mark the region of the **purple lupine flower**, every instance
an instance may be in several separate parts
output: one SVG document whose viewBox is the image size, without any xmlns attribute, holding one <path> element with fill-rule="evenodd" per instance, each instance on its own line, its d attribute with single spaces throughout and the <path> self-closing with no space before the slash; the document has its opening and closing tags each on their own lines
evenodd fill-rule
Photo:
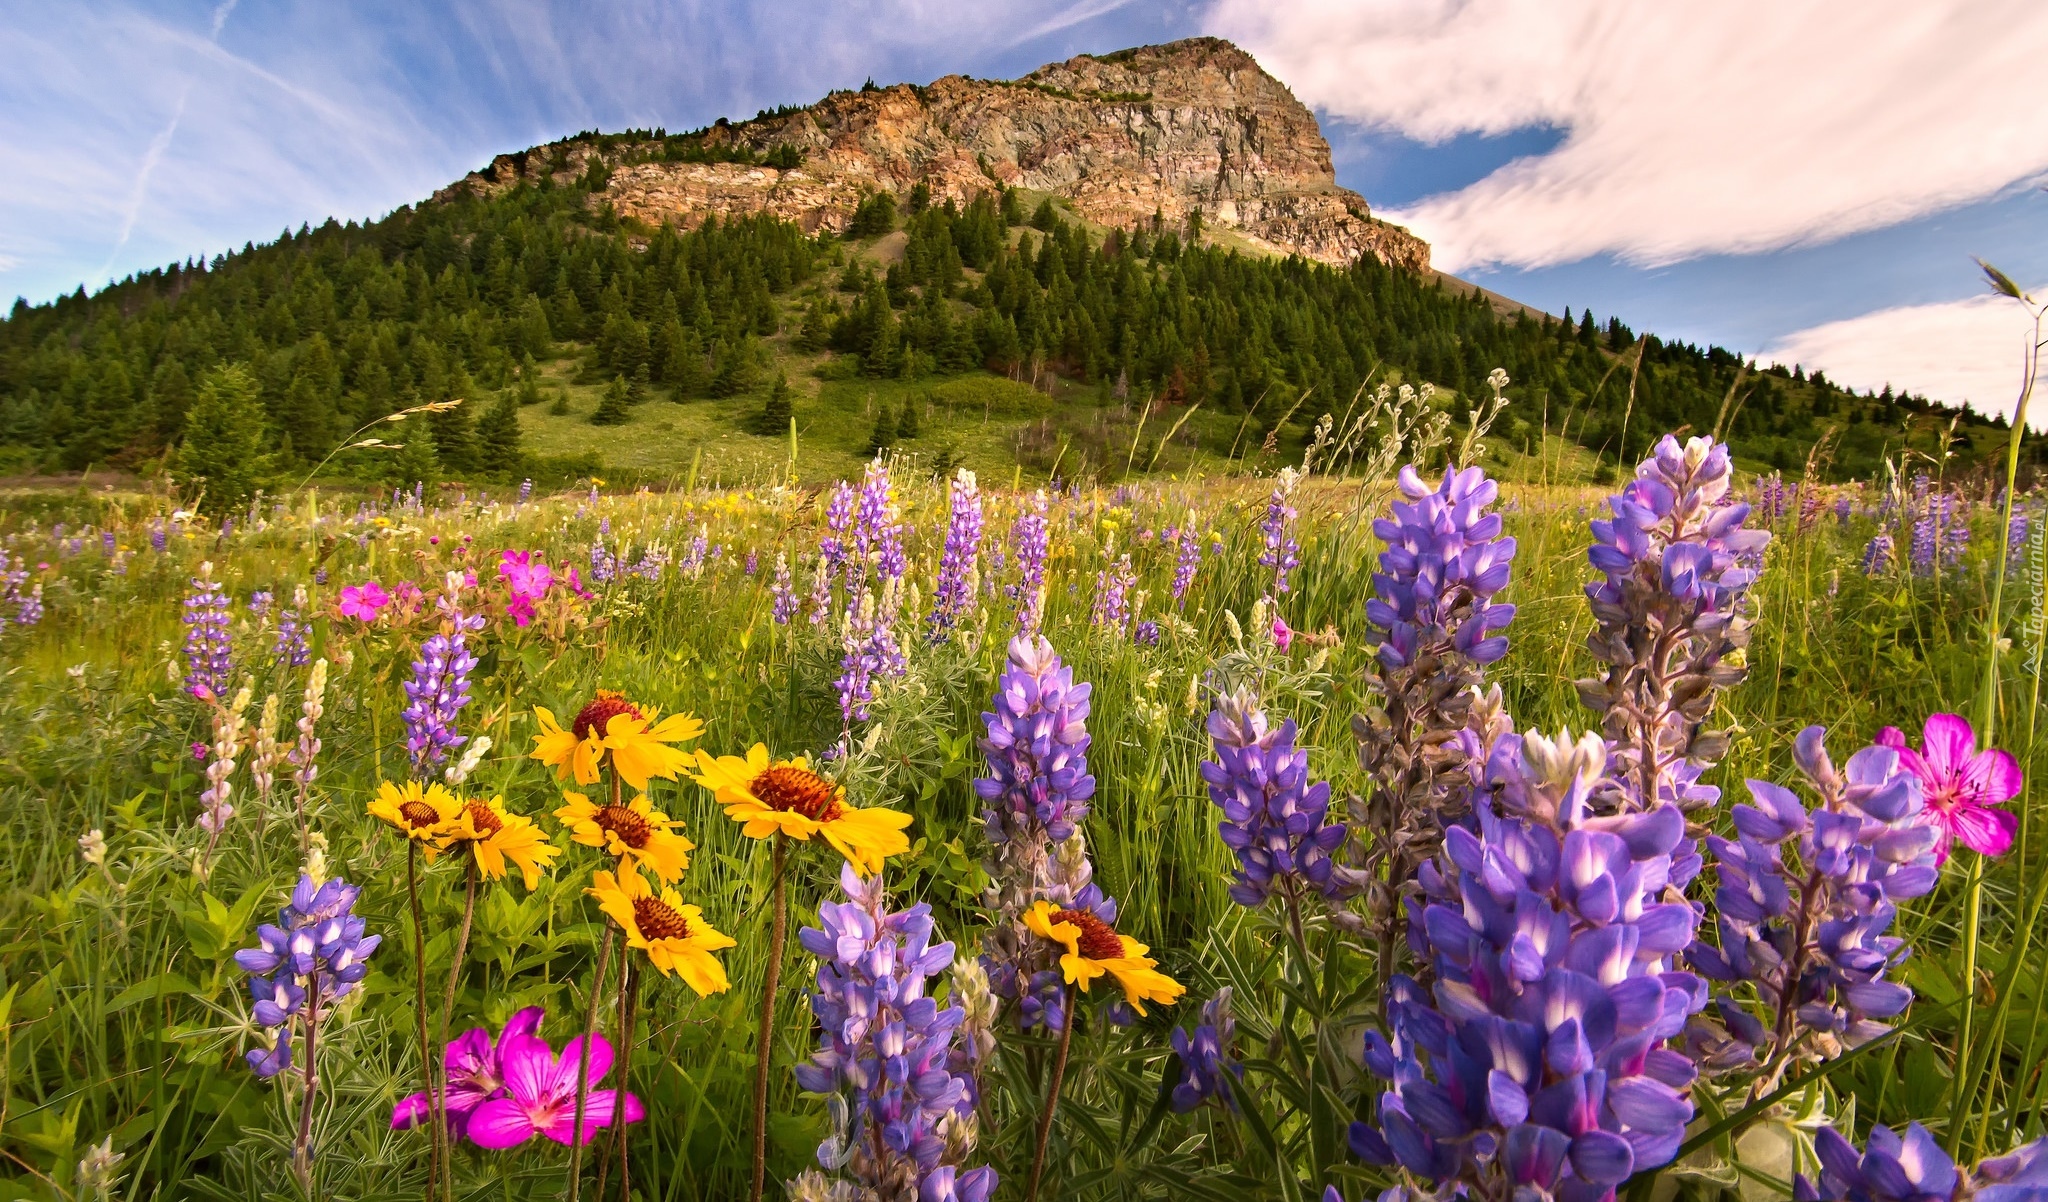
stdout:
<svg viewBox="0 0 2048 1202">
<path fill-rule="evenodd" d="M 1261 527 L 1264 550 L 1257 562 L 1274 571 L 1270 594 L 1277 597 L 1289 592 L 1288 576 L 1293 569 L 1299 566 L 1298 545 L 1291 532 L 1291 526 L 1298 512 L 1289 501 L 1301 477 L 1293 468 L 1284 468 L 1278 475 Z"/>
<path fill-rule="evenodd" d="M 835 488 L 826 510 L 826 532 L 820 539 L 821 563 L 835 577 L 844 569 L 847 552 L 847 540 L 851 533 L 855 500 L 854 490 L 846 481 L 840 481 Z"/>
<path fill-rule="evenodd" d="M 1960 565 L 1967 550 L 1971 537 L 1968 500 L 1958 495 L 1949 494 L 1941 497 L 1941 558 L 1943 567 L 1952 569 Z"/>
<path fill-rule="evenodd" d="M 118 543 L 117 536 L 113 530 L 102 530 L 100 539 L 102 555 L 113 556 L 117 549 Z"/>
<path fill-rule="evenodd" d="M 772 606 L 771 620 L 777 625 L 788 625 L 799 608 L 799 598 L 795 591 L 786 552 L 778 552 L 771 588 Z"/>
<path fill-rule="evenodd" d="M 516 494 L 515 504 L 522 506 L 530 501 L 533 490 L 533 481 L 529 478 L 524 478 Z"/>
<path fill-rule="evenodd" d="M 808 620 L 813 627 L 823 626 L 829 619 L 832 597 L 832 570 L 822 553 L 811 577 L 813 585 L 809 599 L 810 611 Z"/>
<path fill-rule="evenodd" d="M 1707 843 L 1719 864 L 1718 947 L 1695 941 L 1687 955 L 1694 968 L 1710 980 L 1747 987 L 1743 997 L 1731 992 L 1716 999 L 1718 1019 L 1697 1018 L 1688 1031 L 1688 1045 L 1709 1069 L 1727 1071 L 1764 1063 L 1767 1089 L 1797 1060 L 1827 1060 L 1890 1030 L 1886 1023 L 1910 1005 L 1911 989 L 1885 976 L 1907 954 L 1902 939 L 1886 934 L 1896 915 L 1896 902 L 1925 896 L 1937 884 L 1936 829 L 1923 824 L 1922 784 L 1890 746 L 1866 747 L 1837 772 L 1824 747 L 1825 729 L 1812 725 L 1796 741 L 1794 761 L 1822 799 L 1812 812 L 1790 790 L 1765 781 L 1746 782 L 1754 803 L 1734 806 L 1735 839 L 1710 836 Z"/>
<path fill-rule="evenodd" d="M 1846 530 L 1851 521 L 1854 507 L 1849 496 L 1845 493 L 1838 496 L 1834 505 L 1834 512 L 1839 526 Z"/>
<path fill-rule="evenodd" d="M 1916 576 L 1932 575 L 1934 571 L 1943 512 L 1947 508 L 1945 495 L 1927 499 L 1918 509 L 1912 530 L 1909 554 L 1912 574 Z"/>
<path fill-rule="evenodd" d="M 1177 531 L 1175 570 L 1171 587 L 1176 609 L 1184 610 L 1187 596 L 1200 565 L 1202 537 L 1195 529 L 1196 514 L 1190 509 L 1186 523 Z"/>
<path fill-rule="evenodd" d="M 1699 920 L 1689 903 L 1662 900 L 1686 823 L 1677 806 L 1596 818 L 1590 804 L 1595 792 L 1609 788 L 1606 747 L 1598 736 L 1553 740 L 1531 734 L 1502 736 L 1487 769 L 1490 798 L 1475 803 L 1472 823 L 1447 829 L 1441 855 L 1421 868 L 1422 903 L 1411 910 L 1409 943 L 1435 977 L 1434 996 L 1407 975 L 1393 978 L 1388 1008 L 1391 1036 L 1367 1032 L 1364 1064 L 1390 1085 L 1381 1098 L 1379 1128 L 1354 1123 L 1350 1143 L 1357 1155 L 1476 1197 L 1503 1198 L 1527 1189 L 1538 1196 L 1600 1198 L 1635 1172 L 1670 1162 L 1694 1113 L 1689 1091 L 1698 1071 L 1687 1057 L 1664 1046 L 1705 1001 L 1704 982 L 1673 967 L 1673 958 L 1692 942 Z"/>
<path fill-rule="evenodd" d="M 1758 499 L 1755 508 L 1760 519 L 1767 524 L 1773 524 L 1784 516 L 1787 508 L 1787 488 L 1779 472 L 1773 472 L 1770 476 L 1759 480 Z"/>
<path fill-rule="evenodd" d="M 293 1020 L 311 1035 L 321 1018 L 321 1007 L 344 999 L 367 974 L 367 959 L 381 943 L 381 936 L 365 934 L 365 921 L 351 912 L 360 889 L 336 878 L 321 884 L 302 874 L 289 903 L 281 909 L 277 925 L 264 924 L 257 927 L 258 948 L 239 950 L 234 957 L 240 969 L 249 974 L 256 1024 L 270 1029 L 272 1045 L 245 1053 L 248 1062 L 259 1077 L 269 1078 L 290 1067 Z"/>
<path fill-rule="evenodd" d="M 1179 1073 L 1170 1095 L 1171 1108 L 1177 1113 L 1189 1113 L 1211 1098 L 1221 1099 L 1233 1112 L 1238 1108 L 1234 1094 L 1245 1068 L 1230 1056 L 1235 1026 L 1231 1008 L 1232 989 L 1225 985 L 1201 1009 L 1201 1021 L 1190 1032 L 1176 1026 L 1169 1037 L 1177 1059 Z M 1229 1092 L 1225 1090 L 1226 1078 L 1231 1078 Z"/>
<path fill-rule="evenodd" d="M 2030 517 L 2025 511 L 2015 511 L 2008 524 L 2006 543 L 2007 562 L 2017 565 L 2025 556 L 2030 530 Z"/>
<path fill-rule="evenodd" d="M 16 609 L 13 619 L 15 625 L 23 627 L 33 626 L 39 623 L 44 614 L 43 585 L 39 581 L 27 593 L 20 593 L 15 597 Z"/>
<path fill-rule="evenodd" d="M 679 571 L 693 580 L 700 578 L 707 558 L 709 548 L 708 525 L 700 523 L 699 530 L 693 537 L 684 555 L 678 564 Z"/>
<path fill-rule="evenodd" d="M 1499 491 L 1478 467 L 1447 471 L 1437 488 L 1428 487 L 1411 465 L 1400 470 L 1396 484 L 1402 498 L 1373 528 L 1386 545 L 1374 577 L 1375 597 L 1367 602 L 1368 643 L 1377 649 L 1366 678 L 1377 704 L 1353 721 L 1362 766 L 1376 782 L 1369 801 L 1353 808 L 1355 823 L 1372 833 L 1370 858 L 1358 863 L 1372 882 L 1368 910 L 1375 917 L 1388 973 L 1397 950 L 1399 890 L 1419 864 L 1433 855 L 1444 823 L 1458 819 L 1467 808 L 1464 760 L 1474 749 L 1462 735 L 1489 665 L 1507 653 L 1505 632 L 1516 607 L 1492 600 L 1508 583 L 1517 542 L 1502 535 L 1502 517 L 1488 511 Z"/>
<path fill-rule="evenodd" d="M 744 574 L 750 578 L 756 575 L 758 571 L 758 556 L 756 551 L 750 549 L 747 553 L 744 563 Z"/>
<path fill-rule="evenodd" d="M 626 569 L 628 574 L 651 582 L 658 582 L 671 558 L 671 552 L 663 545 L 649 545 L 644 547 L 639 559 Z"/>
<path fill-rule="evenodd" d="M 1132 631 L 1132 640 L 1135 645 L 1146 647 L 1157 647 L 1161 639 L 1161 630 L 1158 621 L 1148 619 L 1136 623 Z"/>
<path fill-rule="evenodd" d="M 280 611 L 272 652 L 274 662 L 281 666 L 304 667 L 310 660 L 310 650 L 307 637 L 308 627 L 297 608 L 288 608 Z"/>
<path fill-rule="evenodd" d="M 448 753 L 468 740 L 457 732 L 456 719 L 469 698 L 469 675 L 478 662 L 465 645 L 467 635 L 481 631 L 485 622 L 483 615 L 466 616 L 460 608 L 461 575 L 451 572 L 447 590 L 436 602 L 443 619 L 439 630 L 422 642 L 421 657 L 413 663 L 413 678 L 402 686 L 409 701 L 402 714 L 407 733 L 406 744 L 415 777 L 426 778 Z"/>
<path fill-rule="evenodd" d="M 1886 570 L 1892 562 L 1894 546 L 1892 537 L 1888 533 L 1878 532 L 1868 541 L 1862 555 L 1861 568 L 1865 576 L 1876 576 Z"/>
<path fill-rule="evenodd" d="M 1087 814 L 1096 779 L 1088 773 L 1086 754 L 1091 740 L 1086 728 L 1092 685 L 1074 682 L 1072 673 L 1045 638 L 1019 635 L 1008 644 L 1008 666 L 997 682 L 992 711 L 981 714 L 988 734 L 979 743 L 989 763 L 991 776 L 974 780 L 975 793 L 988 805 L 982 810 L 988 836 L 1000 859 L 1015 855 L 1028 863 L 1043 855 L 1046 844 L 1065 841 Z"/>
<path fill-rule="evenodd" d="M 256 590 L 251 594 L 249 599 L 246 603 L 246 607 L 251 614 L 259 619 L 266 615 L 274 602 L 274 594 L 268 590 Z"/>
<path fill-rule="evenodd" d="M 1127 553 L 1097 573 L 1094 598 L 1091 609 L 1090 626 L 1099 629 L 1104 628 L 1121 633 L 1128 627 L 1131 617 L 1129 591 L 1136 582 L 1136 574 Z"/>
<path fill-rule="evenodd" d="M 2039 1202 L 2048 1195 L 2048 1138 L 2040 1138 L 2004 1156 L 1983 1160 L 1974 1170 L 1962 1171 L 1931 1134 L 1917 1122 L 1909 1124 L 1903 1137 L 1882 1125 L 1873 1126 L 1865 1151 L 1861 1153 L 1831 1125 L 1816 1131 L 1813 1146 L 1821 1167 L 1818 1182 L 1798 1173 L 1793 1180 L 1794 1202 L 1956 1202 L 1962 1198 L 1980 1202 Z"/>
<path fill-rule="evenodd" d="M 1019 571 L 1019 580 L 1010 593 L 1017 602 L 1019 633 L 1026 636 L 1036 635 L 1043 617 L 1045 570 L 1049 550 L 1050 528 L 1048 517 L 1048 498 L 1045 490 L 1038 490 L 1030 505 L 1021 512 L 1013 524 L 1011 538 Z"/>
<path fill-rule="evenodd" d="M 975 474 L 962 468 L 949 486 L 949 520 L 934 590 L 933 608 L 928 621 L 930 636 L 935 642 L 942 641 L 973 605 L 978 589 L 978 555 L 983 529 L 983 510 Z"/>
<path fill-rule="evenodd" d="M 1358 874 L 1339 865 L 1335 856 L 1348 834 L 1345 823 L 1329 821 L 1329 783 L 1309 781 L 1307 752 L 1295 746 L 1297 727 L 1291 718 L 1274 728 L 1250 691 L 1241 689 L 1218 697 L 1206 725 L 1216 758 L 1198 766 L 1212 802 L 1224 813 L 1218 833 L 1238 859 L 1231 900 L 1248 907 L 1262 906 L 1277 887 L 1292 906 L 1301 892 L 1312 891 L 1334 902 L 1358 892 Z"/>
<path fill-rule="evenodd" d="M 186 663 L 184 686 L 187 692 L 200 697 L 217 696 L 225 691 L 232 672 L 229 603 L 222 586 L 211 578 L 211 562 L 201 565 L 200 574 L 192 579 L 190 589 L 183 603 L 183 619 L 187 632 L 184 648 Z"/>
<path fill-rule="evenodd" d="M 819 962 L 811 1006 L 820 1028 L 817 1052 L 794 1072 L 803 1090 L 834 1096 L 834 1132 L 818 1147 L 818 1164 L 830 1171 L 844 1170 L 862 1188 L 925 1198 L 948 1197 L 983 1202 L 996 1185 L 996 1174 L 987 1167 L 967 1169 L 961 1162 L 973 1149 L 969 1133 L 975 1100 L 970 1080 L 948 1070 L 965 1011 L 956 1003 L 940 1010 L 927 995 L 929 979 L 952 965 L 955 948 L 950 942 L 934 943 L 935 926 L 927 903 L 889 911 L 880 874 L 865 880 L 849 865 L 843 865 L 840 883 L 848 901 L 820 905 L 820 926 L 803 928 L 798 940 Z"/>
<path fill-rule="evenodd" d="M 981 715 L 988 734 L 978 743 L 989 764 L 990 776 L 973 780 L 990 846 L 987 862 L 990 907 L 1001 917 L 984 941 L 984 962 L 995 994 L 1018 1005 L 1018 1018 L 1026 1028 L 1044 1022 L 1059 1027 L 1062 980 L 1037 940 L 1026 935 L 1019 918 L 1035 899 L 1044 898 L 1114 921 L 1116 906 L 1092 882 L 1092 865 L 1079 830 L 1096 787 L 1086 761 L 1091 685 L 1076 682 L 1046 639 L 1019 634 L 1008 645 L 1008 666 L 998 682 L 991 711 Z"/>
<path fill-rule="evenodd" d="M 149 540 L 153 551 L 161 553 L 167 549 L 168 531 L 163 519 L 158 519 L 153 524 L 150 531 Z"/>
<path fill-rule="evenodd" d="M 897 638 L 896 627 L 902 600 L 902 579 L 908 565 L 902 542 L 901 526 L 892 497 L 887 467 L 879 457 L 868 465 L 854 508 L 854 522 L 844 567 L 848 587 L 847 610 L 843 631 L 842 675 L 836 682 L 844 721 L 865 721 L 870 715 L 874 673 L 901 677 L 908 665 Z M 871 561 L 876 574 L 870 579 L 869 569 Z"/>
<path fill-rule="evenodd" d="M 1750 507 L 1729 498 L 1732 468 L 1726 446 L 1696 437 L 1682 446 L 1667 434 L 1638 468 L 1635 480 L 1607 502 L 1613 518 L 1593 521 L 1589 561 L 1604 578 L 1585 587 L 1596 623 L 1587 645 L 1603 666 L 1599 677 L 1577 682 L 1581 700 L 1604 715 L 1605 732 L 1614 744 L 1617 777 L 1626 784 L 1625 808 L 1649 811 L 1670 800 L 1689 811 L 1714 804 L 1719 790 L 1696 784 L 1699 773 L 1725 753 L 1727 736 L 1702 730 L 1717 690 L 1739 683 L 1747 672 L 1735 656 L 1749 641 L 1750 608 L 1747 596 L 1770 533 L 1742 528 Z"/>
<path fill-rule="evenodd" d="M 614 580 L 619 571 L 619 557 L 606 546 L 602 532 L 599 538 L 592 543 L 589 553 L 590 571 L 590 579 L 597 584 L 607 584 Z M 608 527 L 608 519 L 603 525 Z"/>
</svg>

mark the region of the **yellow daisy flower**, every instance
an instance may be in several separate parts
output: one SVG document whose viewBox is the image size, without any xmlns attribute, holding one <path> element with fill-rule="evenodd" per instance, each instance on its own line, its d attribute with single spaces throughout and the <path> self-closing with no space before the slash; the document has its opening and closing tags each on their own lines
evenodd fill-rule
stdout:
<svg viewBox="0 0 2048 1202">
<path fill-rule="evenodd" d="M 550 709 L 535 707 L 541 733 L 535 736 L 536 747 L 530 756 L 554 768 L 559 779 L 573 778 L 579 786 L 597 783 L 600 767 L 608 753 L 621 779 L 644 791 L 651 776 L 672 780 L 689 764 L 689 754 L 666 744 L 696 739 L 704 725 L 692 715 L 677 714 L 661 720 L 656 708 L 643 709 L 615 691 L 601 690 L 575 717 L 565 730 Z"/>
<path fill-rule="evenodd" d="M 650 868 L 663 883 L 675 883 L 687 868 L 694 843 L 674 831 L 684 824 L 652 809 L 649 799 L 642 793 L 629 804 L 596 804 L 583 794 L 565 791 L 566 805 L 554 811 L 555 818 L 569 828 L 575 843 L 600 848 L 620 859 L 620 871 L 632 873 L 639 864 Z"/>
<path fill-rule="evenodd" d="M 886 857 L 906 853 L 910 844 L 903 830 L 913 821 L 910 815 L 882 808 L 858 809 L 845 805 L 843 788 L 809 770 L 806 757 L 773 761 L 764 745 L 756 744 L 744 758 L 733 756 L 715 757 L 700 751 L 697 756 L 698 770 L 692 778 L 713 792 L 729 818 L 744 822 L 743 835 L 762 839 L 780 833 L 803 841 L 819 834 L 863 874 L 879 872 Z"/>
<path fill-rule="evenodd" d="M 699 996 L 725 991 L 731 986 L 724 967 L 712 952 L 736 946 L 736 941 L 710 927 L 697 906 L 684 904 L 674 889 L 664 888 L 658 899 L 639 872 L 628 870 L 617 876 L 607 871 L 595 871 L 588 894 L 598 899 L 601 909 L 626 931 L 628 948 L 643 949 L 653 967 L 665 974 L 678 973 Z"/>
<path fill-rule="evenodd" d="M 461 813 L 464 804 L 439 782 L 422 785 L 419 781 L 408 781 L 401 786 L 385 781 L 380 784 L 378 796 L 367 808 L 370 815 L 391 825 L 411 840 L 426 844 L 424 850 L 429 864 L 439 855 L 440 847 L 432 842 L 444 834 L 448 823 Z"/>
<path fill-rule="evenodd" d="M 1157 961 L 1148 956 L 1149 947 L 1117 932 L 1090 911 L 1055 908 L 1049 901 L 1039 900 L 1023 915 L 1024 924 L 1034 933 L 1067 948 L 1060 961 L 1066 981 L 1088 993 L 1092 981 L 1106 972 L 1115 977 L 1136 1013 L 1145 1015 L 1144 1002 L 1173 1004 L 1186 992 L 1184 987 L 1156 970 Z"/>
<path fill-rule="evenodd" d="M 461 811 L 445 825 L 437 840 L 442 849 L 466 845 L 486 881 L 504 878 L 508 859 L 520 869 L 527 890 L 537 888 L 541 874 L 561 853 L 530 818 L 506 812 L 501 796 L 485 800 L 472 799 L 461 803 Z"/>
</svg>

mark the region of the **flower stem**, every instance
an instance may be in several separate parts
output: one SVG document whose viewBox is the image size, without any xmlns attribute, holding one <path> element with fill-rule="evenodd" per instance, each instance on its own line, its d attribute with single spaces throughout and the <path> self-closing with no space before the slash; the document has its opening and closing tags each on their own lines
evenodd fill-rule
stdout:
<svg viewBox="0 0 2048 1202">
<path fill-rule="evenodd" d="M 1063 992 L 1063 1023 L 1048 1093 L 1037 1127 L 1033 1161 L 1026 1192 L 1026 1202 L 1037 1202 L 1047 1148 L 1071 1044 L 1076 999 L 1073 985 L 1067 985 Z"/>
<path fill-rule="evenodd" d="M 754 1120 L 750 1199 L 757 1202 L 763 1197 L 766 1167 L 766 1122 L 768 1079 L 772 1047 L 772 1032 L 786 929 L 785 873 L 787 852 L 786 837 L 778 832 L 773 847 L 771 929 L 760 1016 L 753 1100 Z"/>
<path fill-rule="evenodd" d="M 440 1038 L 445 1042 L 451 1020 L 472 925 L 479 881 L 478 868 L 473 850 L 468 858 L 464 913 L 459 929 L 449 976 L 445 992 L 440 1023 Z"/>
<path fill-rule="evenodd" d="M 617 1024 L 614 1031 L 616 1045 L 623 1054 L 629 1036 L 626 1028 L 629 988 L 635 983 L 631 974 L 631 950 L 621 943 L 618 958 L 620 987 L 617 1002 Z M 615 1095 L 611 1135 L 612 1139 L 604 1157 L 599 1159 L 596 1187 L 593 1196 L 601 1202 L 604 1198 L 611 1153 L 616 1150 L 623 1162 L 624 1150 L 623 1146 L 624 1128 L 623 1093 Z"/>
<path fill-rule="evenodd" d="M 445 1100 L 435 1088 L 436 1054 L 429 1037 L 426 974 L 424 951 L 423 919 L 418 890 L 419 841 L 408 838 L 408 869 L 407 878 L 408 900 L 414 935 L 417 1034 L 422 1062 L 421 1067 L 428 1108 L 428 1132 L 430 1140 L 429 1179 L 426 1195 L 427 1202 L 434 1202 L 439 1187 L 442 1149 L 441 1133 L 445 1124 Z"/>
<path fill-rule="evenodd" d="M 577 1082 L 574 1101 L 574 1116 L 569 1173 L 568 1202 L 577 1202 L 580 1189 L 580 1170 L 585 1137 L 585 1125 L 589 1080 L 589 1059 L 607 964 L 610 958 L 615 932 L 613 924 L 607 920 L 594 971 L 586 1013 L 582 1042 L 579 1047 Z"/>
<path fill-rule="evenodd" d="M 1972 851 L 1966 895 L 1963 952 L 1963 987 L 1965 1002 L 1960 1011 L 1954 1063 L 1954 1091 L 1946 1140 L 1951 1158 L 1961 1154 L 1965 1117 L 1969 1110 L 1971 1081 L 1970 1061 L 1975 1005 L 1977 962 L 1982 893 L 1984 856 Z"/>
<path fill-rule="evenodd" d="M 315 1196 L 310 1153 L 314 1103 L 317 1091 L 316 1057 L 317 1053 L 317 1031 L 319 1020 L 319 984 L 317 974 L 308 980 L 305 1016 L 306 1053 L 303 1073 L 304 1089 L 293 1160 L 294 1171 L 309 1196 Z"/>
<path fill-rule="evenodd" d="M 629 962 L 622 997 L 622 1030 L 618 1055 L 620 1073 L 614 1110 L 614 1123 L 618 1148 L 619 1180 L 619 1197 L 622 1202 L 631 1202 L 631 1186 L 626 1109 L 626 1101 L 629 1094 L 631 1064 L 637 1014 L 637 994 L 640 983 L 640 970 Z"/>
</svg>

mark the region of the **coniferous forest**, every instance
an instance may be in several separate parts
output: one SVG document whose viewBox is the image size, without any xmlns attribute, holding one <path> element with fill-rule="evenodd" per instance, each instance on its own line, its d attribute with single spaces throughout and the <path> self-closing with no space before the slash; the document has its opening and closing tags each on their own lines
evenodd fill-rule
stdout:
<svg viewBox="0 0 2048 1202">
<path fill-rule="evenodd" d="M 597 471 L 602 455 L 539 462 L 520 445 L 519 405 L 541 401 L 535 361 L 574 354 L 584 380 L 609 385 L 593 422 L 621 421 L 641 401 L 760 394 L 774 411 L 770 349 L 831 354 L 836 372 L 907 379 L 981 372 L 1066 383 L 1069 406 L 1143 395 L 1235 415 L 1282 449 L 1308 441 L 1315 421 L 1380 382 L 1425 382 L 1470 397 L 1495 366 L 1510 373 L 1514 406 L 1494 435 L 1523 450 L 1549 432 L 1594 452 L 1605 465 L 1636 461 L 1662 430 L 1719 431 L 1747 467 L 1800 472 L 1813 456 L 1833 477 L 1866 476 L 1914 458 L 1964 469 L 2002 448 L 2002 422 L 1906 395 L 1857 393 L 1800 370 L 1760 369 L 1724 349 L 1663 341 L 1587 311 L 1558 319 L 1496 304 L 1479 291 L 1363 261 L 1345 271 L 1300 259 L 1256 258 L 1202 243 L 1197 229 L 1092 230 L 1014 191 L 933 206 L 924 190 L 870 196 L 843 236 L 812 236 L 771 217 L 708 221 L 688 232 L 629 223 L 590 199 L 601 173 L 572 186 L 524 185 L 496 197 L 437 200 L 364 225 L 333 222 L 34 306 L 18 301 L 0 328 L 0 467 L 16 473 L 167 467 L 219 479 L 224 454 L 187 434 L 239 424 L 232 461 L 254 446 L 274 470 L 311 470 L 354 430 L 389 414 L 459 397 L 469 403 L 408 418 L 406 449 L 390 457 L 335 460 L 330 473 L 492 479 Z M 860 249 L 901 227 L 901 254 L 885 264 Z"/>
</svg>

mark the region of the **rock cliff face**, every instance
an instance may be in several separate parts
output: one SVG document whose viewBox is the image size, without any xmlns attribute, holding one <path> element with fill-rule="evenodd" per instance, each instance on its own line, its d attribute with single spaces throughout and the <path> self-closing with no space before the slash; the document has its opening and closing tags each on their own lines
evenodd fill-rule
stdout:
<svg viewBox="0 0 2048 1202">
<path fill-rule="evenodd" d="M 693 226 L 709 214 L 737 215 L 768 211 L 812 229 L 843 230 L 864 194 L 928 185 L 935 203 L 1015 186 L 1066 198 L 1080 216 L 1103 226 L 1128 227 L 1158 215 L 1176 226 L 1198 211 L 1209 233 L 1265 250 L 1343 265 L 1364 254 L 1416 272 L 1428 269 L 1428 245 L 1407 231 L 1371 218 L 1364 197 L 1336 185 L 1329 148 L 1311 112 L 1249 55 L 1226 41 L 1203 38 L 1050 64 L 1017 81 L 985 81 L 950 75 L 931 84 L 832 94 L 808 109 L 715 126 L 686 140 L 597 143 L 583 139 L 499 158 L 449 189 L 489 193 L 549 174 L 565 182 L 585 173 L 594 154 L 611 170 L 605 196 L 622 215 Z M 729 157 L 742 147 L 758 159 L 784 146 L 802 156 L 800 166 L 782 168 L 739 162 L 675 161 L 682 146 L 696 157 Z"/>
</svg>

